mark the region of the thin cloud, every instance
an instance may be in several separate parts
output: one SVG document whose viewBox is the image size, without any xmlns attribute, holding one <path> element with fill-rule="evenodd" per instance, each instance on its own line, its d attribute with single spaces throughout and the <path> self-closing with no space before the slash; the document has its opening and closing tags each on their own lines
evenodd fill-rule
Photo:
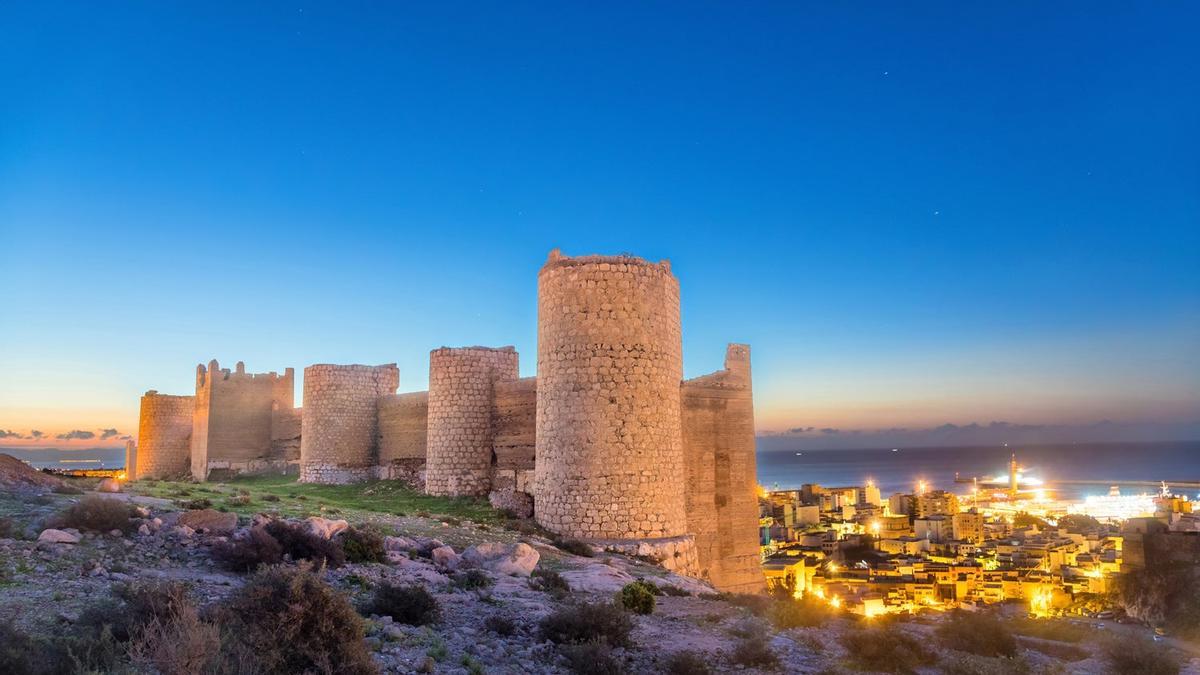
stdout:
<svg viewBox="0 0 1200 675">
<path fill-rule="evenodd" d="M 0 429 L 0 439 L 12 438 L 13 439 L 22 439 L 25 437 L 18 432 L 14 432 L 10 430 Z"/>
<path fill-rule="evenodd" d="M 70 440 L 74 439 L 87 440 L 95 438 L 96 434 L 94 432 L 82 430 L 72 430 L 72 431 L 62 434 L 57 435 L 56 438 L 60 440 Z"/>
<path fill-rule="evenodd" d="M 30 438 L 35 439 L 39 439 L 45 436 L 44 432 L 37 430 L 32 430 L 30 433 Z"/>
<path fill-rule="evenodd" d="M 106 440 L 115 436 L 118 436 L 120 432 L 114 428 L 110 428 L 101 430 L 100 440 Z"/>
</svg>

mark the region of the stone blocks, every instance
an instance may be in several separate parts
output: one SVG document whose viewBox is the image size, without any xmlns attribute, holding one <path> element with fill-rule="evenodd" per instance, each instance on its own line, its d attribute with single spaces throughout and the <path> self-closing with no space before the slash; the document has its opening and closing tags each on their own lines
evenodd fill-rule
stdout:
<svg viewBox="0 0 1200 675">
<path fill-rule="evenodd" d="M 304 370 L 304 401 L 300 456 L 300 482 L 343 483 L 367 480 L 375 475 L 378 463 L 377 440 L 377 402 L 380 397 L 394 393 L 399 384 L 399 373 L 395 364 L 377 366 L 317 364 Z"/>
</svg>

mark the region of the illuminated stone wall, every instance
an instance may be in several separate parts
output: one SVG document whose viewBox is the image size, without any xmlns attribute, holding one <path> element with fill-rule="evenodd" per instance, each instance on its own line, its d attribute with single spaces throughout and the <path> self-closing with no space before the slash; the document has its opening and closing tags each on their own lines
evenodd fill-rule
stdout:
<svg viewBox="0 0 1200 675">
<path fill-rule="evenodd" d="M 192 420 L 195 404 L 194 396 L 178 396 L 158 394 L 156 390 L 151 390 L 141 397 L 135 475 L 139 478 L 161 478 L 182 476 L 190 473 L 190 450 L 192 430 Z"/>
<path fill-rule="evenodd" d="M 518 375 L 518 353 L 511 347 L 493 348 L 467 347 L 437 349 L 430 352 L 428 431 L 425 488 L 427 493 L 445 496 L 482 496 L 490 492 L 493 461 L 493 431 L 492 418 L 496 382 L 516 380 Z"/>
<path fill-rule="evenodd" d="M 378 425 L 377 402 L 380 397 L 394 393 L 399 383 L 399 373 L 395 364 L 378 366 L 317 364 L 306 368 L 304 372 L 304 398 L 300 458 L 300 482 L 327 483 L 346 483 L 365 480 L 375 476 L 378 463 Z"/>
<path fill-rule="evenodd" d="M 286 413 L 280 418 L 275 412 L 292 410 L 294 400 L 294 371 L 289 367 L 282 376 L 274 372 L 259 374 L 246 373 L 244 363 L 238 362 L 233 371 L 221 369 L 215 359 L 206 366 L 198 364 L 196 372 L 196 408 L 193 420 L 191 459 L 191 473 L 196 480 L 205 480 L 210 470 L 220 469 L 228 473 L 256 472 L 274 464 L 284 465 L 284 460 L 276 456 L 275 439 L 276 421 L 286 422 Z"/>
<path fill-rule="evenodd" d="M 669 538 L 686 534 L 683 447 L 680 422 L 681 343 L 678 283 L 667 262 L 651 263 L 638 258 L 593 256 L 569 258 L 554 250 L 538 276 L 538 354 L 535 505 L 537 522 L 563 536 L 609 540 Z"/>
</svg>

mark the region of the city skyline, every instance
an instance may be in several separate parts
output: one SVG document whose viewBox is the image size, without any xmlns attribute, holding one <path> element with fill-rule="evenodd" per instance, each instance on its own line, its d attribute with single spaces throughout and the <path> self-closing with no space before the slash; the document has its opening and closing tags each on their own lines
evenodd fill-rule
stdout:
<svg viewBox="0 0 1200 675">
<path fill-rule="evenodd" d="M 430 8 L 370 13 L 239 8 L 236 21 L 204 9 L 11 5 L 0 10 L 0 83 L 10 95 L 0 117 L 0 285 L 8 302 L 0 326 L 0 446 L 86 447 L 136 433 L 137 399 L 145 390 L 190 394 L 196 363 L 244 361 L 253 373 L 321 363 L 399 363 L 401 392 L 425 389 L 429 350 L 445 345 L 512 344 L 522 354 L 521 375 L 535 374 L 537 270 L 552 247 L 573 254 L 629 252 L 654 260 L 668 258 L 681 281 L 685 377 L 717 369 L 727 339 L 752 345 L 760 448 L 779 438 L 842 448 L 850 436 L 935 438 L 944 425 L 1038 427 L 1078 440 L 1115 428 L 1146 440 L 1195 438 L 1200 422 L 1200 176 L 1199 88 L 1189 71 L 1197 51 L 1185 30 L 1195 9 L 1021 12 L 776 7 L 756 17 L 632 8 L 593 14 L 583 8 L 478 10 L 469 17 Z"/>
</svg>

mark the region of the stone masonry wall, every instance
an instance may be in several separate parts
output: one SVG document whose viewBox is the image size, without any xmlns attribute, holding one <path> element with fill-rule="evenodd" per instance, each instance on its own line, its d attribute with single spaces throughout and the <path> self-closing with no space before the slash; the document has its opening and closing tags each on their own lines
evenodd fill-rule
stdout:
<svg viewBox="0 0 1200 675">
<path fill-rule="evenodd" d="M 700 571 L 720 591 L 755 593 L 765 589 L 757 536 L 758 513 L 753 406 L 748 346 L 732 344 L 727 348 L 724 370 L 682 383 L 682 426 L 687 468 L 687 491 L 686 496 L 688 528 L 694 534 Z"/>
<path fill-rule="evenodd" d="M 260 374 L 246 374 L 244 363 L 238 361 L 234 371 L 220 368 L 217 360 L 212 360 L 206 369 L 203 364 L 196 367 L 196 413 L 194 417 L 191 458 L 192 476 L 198 480 L 205 480 L 210 469 L 219 467 L 227 469 L 269 463 L 273 452 L 272 433 L 275 407 L 290 409 L 293 401 L 294 371 L 289 367 L 281 377 L 275 372 Z"/>
<path fill-rule="evenodd" d="M 136 475 L 140 479 L 173 477 L 188 473 L 190 469 L 189 463 L 193 413 L 195 400 L 193 396 L 162 395 L 151 389 L 141 398 L 140 407 Z"/>
<path fill-rule="evenodd" d="M 304 372 L 304 408 L 301 439 L 300 482 L 339 484 L 367 480 L 375 475 L 378 462 L 377 439 L 377 401 L 381 396 L 393 394 L 399 384 L 399 373 L 395 364 L 377 366 L 317 364 L 306 368 Z"/>
<path fill-rule="evenodd" d="M 496 383 L 492 425 L 493 429 L 493 448 L 496 455 L 496 469 L 503 471 L 531 471 L 535 468 L 537 377 L 528 377 L 515 380 Z"/>
<path fill-rule="evenodd" d="M 555 250 L 539 273 L 535 508 L 537 522 L 559 534 L 587 539 L 635 539 L 677 537 L 686 534 L 684 462 L 680 413 L 681 351 L 679 286 L 666 261 L 657 264 L 627 256 L 566 258 Z"/>
<path fill-rule="evenodd" d="M 379 457 L 378 478 L 400 480 L 417 489 L 424 491 L 427 448 L 428 392 L 416 392 L 381 397 L 377 403 L 379 434 Z"/>
<path fill-rule="evenodd" d="M 493 441 L 492 418 L 495 384 L 499 381 L 516 380 L 518 375 L 518 354 L 513 347 L 492 348 L 468 347 L 435 349 L 430 354 L 428 425 L 425 489 L 428 494 L 447 496 L 483 496 L 490 491 L 493 460 Z"/>
</svg>

